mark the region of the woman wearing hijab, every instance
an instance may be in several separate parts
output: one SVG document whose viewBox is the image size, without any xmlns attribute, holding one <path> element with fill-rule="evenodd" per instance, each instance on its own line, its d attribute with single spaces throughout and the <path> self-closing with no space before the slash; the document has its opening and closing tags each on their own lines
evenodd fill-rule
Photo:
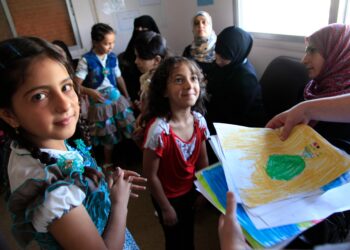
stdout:
<svg viewBox="0 0 350 250">
<path fill-rule="evenodd" d="M 136 60 L 134 45 L 136 39 L 139 34 L 145 31 L 153 31 L 160 34 L 160 32 L 156 23 L 152 17 L 148 15 L 143 15 L 134 19 L 134 29 L 130 40 L 125 51 L 118 56 L 121 72 L 126 84 L 129 95 L 132 101 L 138 100 L 138 93 L 140 89 L 140 85 L 139 80 L 141 73 L 138 69 L 135 63 L 135 58 Z"/>
<path fill-rule="evenodd" d="M 331 24 L 317 31 L 305 39 L 306 43 L 306 52 L 301 62 L 306 66 L 309 76 L 312 80 L 307 84 L 304 90 L 304 96 L 306 100 L 312 100 L 332 97 L 350 93 L 350 26 L 342 24 Z M 294 249 L 311 249 L 313 246 L 328 243 L 335 243 L 344 241 L 347 237 L 350 229 L 350 210 L 342 212 L 334 213 L 321 222 L 306 231 L 288 245 L 287 248 Z M 336 146 L 349 152 L 350 146 L 350 124 L 325 122 L 317 122 L 311 121 L 309 124 L 324 137 Z M 281 115 L 276 115 L 266 126 L 277 128 L 276 124 Z M 321 105 L 318 111 L 315 105 L 313 114 L 320 115 Z M 294 107 L 284 113 L 287 114 L 296 110 Z M 300 107 L 311 102 L 304 102 L 295 107 Z M 336 245 L 328 247 L 330 249 L 338 249 Z M 287 128 L 291 124 L 284 124 Z M 345 245 L 342 249 L 348 249 Z M 347 172 L 344 176 L 348 176 Z"/>
<path fill-rule="evenodd" d="M 261 89 L 256 76 L 255 70 L 247 58 L 251 50 L 253 44 L 253 40 L 250 34 L 235 26 L 225 28 L 218 36 L 215 49 L 216 55 L 216 66 L 208 76 L 207 90 L 209 95 L 209 100 L 207 104 L 207 120 L 209 124 L 213 122 L 218 122 L 248 126 L 260 126 L 264 125 L 264 115 L 261 97 Z"/>
<path fill-rule="evenodd" d="M 208 74 L 213 65 L 215 58 L 215 51 L 216 35 L 212 27 L 212 18 L 207 12 L 203 11 L 198 11 L 192 20 L 193 29 L 192 30 L 194 37 L 192 44 L 188 45 L 183 52 L 183 56 L 192 59 L 196 61 L 198 65 L 202 68 L 204 74 Z"/>
<path fill-rule="evenodd" d="M 306 52 L 302 62 L 307 68 L 309 76 L 312 80 L 306 85 L 304 92 L 304 96 L 306 100 L 315 99 L 325 97 L 341 95 L 346 93 L 350 93 L 350 26 L 342 24 L 332 24 L 322 28 L 306 38 Z M 314 129 L 333 144 L 338 147 L 350 153 L 350 124 L 326 122 L 312 123 Z"/>
</svg>

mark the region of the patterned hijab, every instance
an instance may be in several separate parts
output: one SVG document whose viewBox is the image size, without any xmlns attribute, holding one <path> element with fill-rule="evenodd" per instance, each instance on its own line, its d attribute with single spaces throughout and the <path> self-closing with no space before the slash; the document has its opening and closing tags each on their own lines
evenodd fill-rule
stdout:
<svg viewBox="0 0 350 250">
<path fill-rule="evenodd" d="M 350 92 L 350 26 L 342 24 L 331 24 L 317 31 L 305 39 L 311 45 L 316 48 L 325 60 L 323 67 L 319 75 L 310 81 L 306 86 L 304 92 L 304 99 L 312 99 L 330 96 L 334 96 L 344 94 Z"/>
<path fill-rule="evenodd" d="M 191 45 L 191 49 L 190 51 L 191 55 L 196 61 L 203 62 L 212 63 L 215 59 L 215 49 L 216 35 L 212 28 L 212 19 L 210 15 L 206 12 L 204 11 L 200 11 L 196 13 L 192 20 L 194 39 L 194 40 Z M 210 33 L 208 37 L 200 37 L 196 36 L 195 31 L 194 33 L 195 19 L 199 16 L 203 16 L 206 20 L 208 23 L 209 33 Z"/>
</svg>

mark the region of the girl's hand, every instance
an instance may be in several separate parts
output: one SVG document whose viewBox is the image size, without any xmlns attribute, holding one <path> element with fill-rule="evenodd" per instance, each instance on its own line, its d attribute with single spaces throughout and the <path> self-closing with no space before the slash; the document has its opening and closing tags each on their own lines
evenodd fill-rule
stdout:
<svg viewBox="0 0 350 250">
<path fill-rule="evenodd" d="M 106 99 L 103 96 L 100 92 L 94 89 L 89 89 L 88 95 L 92 98 L 95 102 L 104 103 Z"/>
<path fill-rule="evenodd" d="M 131 182 L 127 179 L 124 178 L 124 171 L 118 168 L 115 172 L 113 178 L 113 183 L 110 188 L 110 196 L 112 205 L 121 205 L 121 204 L 127 207 L 129 199 L 131 192 Z"/>
<path fill-rule="evenodd" d="M 205 207 L 206 204 L 208 204 L 208 202 L 206 198 L 201 194 L 199 194 L 196 199 L 194 205 L 194 209 L 198 211 L 199 210 L 204 207 Z"/>
<path fill-rule="evenodd" d="M 123 172 L 124 180 L 128 180 L 131 184 L 131 188 L 130 195 L 133 197 L 139 197 L 139 195 L 134 191 L 142 191 L 146 189 L 145 183 L 148 182 L 146 178 L 140 176 L 137 172 L 128 170 L 124 170 L 118 167 L 117 170 L 110 175 L 108 177 L 108 185 L 110 189 L 117 180 L 118 180 L 120 172 Z"/>
<path fill-rule="evenodd" d="M 131 196 L 136 198 L 140 196 L 134 191 L 142 191 L 146 190 L 146 186 L 145 186 L 147 182 L 147 178 L 142 177 L 136 172 L 128 170 L 123 170 L 124 172 L 124 177 L 128 179 L 132 183 L 131 188 Z"/>
<path fill-rule="evenodd" d="M 163 221 L 164 225 L 168 226 L 172 226 L 176 224 L 178 222 L 177 215 L 175 210 L 171 205 L 168 209 L 164 210 L 162 210 Z"/>
</svg>

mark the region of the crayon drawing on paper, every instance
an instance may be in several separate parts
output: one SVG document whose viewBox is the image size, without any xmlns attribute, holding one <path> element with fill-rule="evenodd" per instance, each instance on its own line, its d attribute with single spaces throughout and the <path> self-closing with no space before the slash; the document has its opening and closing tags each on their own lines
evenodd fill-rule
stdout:
<svg viewBox="0 0 350 250">
<path fill-rule="evenodd" d="M 342 174 L 350 168 L 350 159 L 332 146 L 311 128 L 305 125 L 298 125 L 292 132 L 288 139 L 282 143 L 278 136 L 279 131 L 263 128 L 251 128 L 225 124 L 215 124 L 218 135 L 226 157 L 232 164 L 234 169 L 228 171 L 232 174 L 242 200 L 247 206 L 253 207 L 275 201 L 288 198 L 294 196 L 304 196 L 308 193 L 316 191 Z"/>
</svg>

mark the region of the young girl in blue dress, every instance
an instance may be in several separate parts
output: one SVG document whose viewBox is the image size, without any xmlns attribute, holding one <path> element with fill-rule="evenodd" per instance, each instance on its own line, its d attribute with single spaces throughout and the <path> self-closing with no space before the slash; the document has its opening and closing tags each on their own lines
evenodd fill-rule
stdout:
<svg viewBox="0 0 350 250">
<path fill-rule="evenodd" d="M 152 77 L 148 93 L 148 113 L 143 117 L 148 123 L 144 142 L 143 165 L 143 170 L 148 180 L 153 203 L 157 212 L 165 235 L 166 249 L 194 249 L 194 207 L 198 201 L 196 191 L 194 187 L 195 171 L 208 166 L 208 161 L 205 141 L 210 136 L 205 119 L 199 112 L 203 112 L 203 100 L 205 93 L 203 78 L 201 71 L 195 62 L 183 57 L 169 57 L 159 66 Z"/>
<path fill-rule="evenodd" d="M 123 249 L 139 249 L 126 228 L 127 207 L 130 195 L 137 196 L 133 191 L 145 189 L 139 182 L 146 181 L 136 173 L 119 169 L 106 180 L 100 169 L 90 154 L 87 145 L 88 131 L 79 117 L 80 110 L 76 86 L 72 80 L 73 73 L 67 61 L 53 45 L 41 39 L 33 38 L 14 38 L 0 42 L 0 128 L 12 139 L 11 152 L 7 167 L 4 171 L 8 179 L 10 194 L 8 205 L 13 221 L 12 231 L 17 241 L 22 247 L 26 247 L 31 240 L 36 240 L 42 249 Z"/>
<path fill-rule="evenodd" d="M 117 56 L 112 51 L 115 44 L 115 32 L 109 25 L 102 23 L 97 23 L 91 28 L 92 49 L 82 57 L 78 64 L 75 76 L 75 81 L 82 85 L 81 91 L 89 96 L 90 104 L 88 112 L 88 120 L 93 124 L 91 128 L 92 141 L 94 146 L 101 145 L 104 147 L 104 161 L 103 168 L 109 168 L 113 166 L 113 158 L 112 156 L 114 145 L 121 141 L 122 137 L 131 138 L 134 128 L 135 119 L 133 113 L 129 96 L 122 76 L 119 68 Z"/>
</svg>

